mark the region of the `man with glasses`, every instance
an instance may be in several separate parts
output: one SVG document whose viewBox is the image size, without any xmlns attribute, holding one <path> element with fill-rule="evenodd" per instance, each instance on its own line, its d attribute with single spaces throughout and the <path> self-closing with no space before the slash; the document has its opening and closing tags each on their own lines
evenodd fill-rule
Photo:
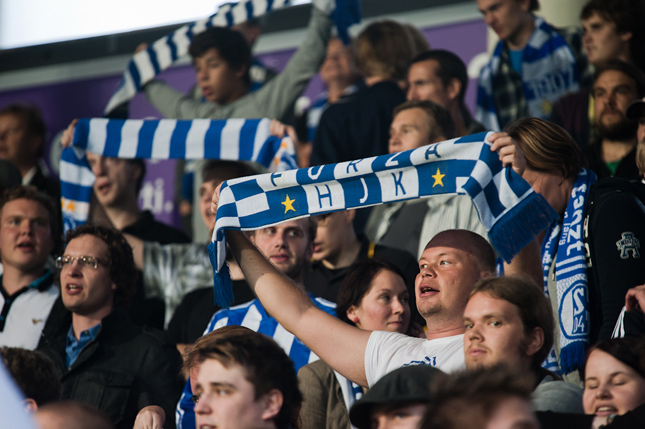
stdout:
<svg viewBox="0 0 645 429">
<path fill-rule="evenodd" d="M 66 323 L 48 324 L 44 331 L 38 348 L 51 357 L 62 372 L 63 400 L 74 400 L 94 406 L 108 415 L 117 428 L 131 428 L 140 409 L 153 404 L 161 406 L 171 416 L 181 389 L 181 383 L 177 376 L 182 361 L 175 348 L 165 345 L 161 333 L 135 325 L 124 310 L 134 291 L 135 270 L 131 248 L 119 231 L 98 226 L 85 225 L 68 233 L 65 252 L 57 261 L 62 302 L 69 312 Z"/>
<path fill-rule="evenodd" d="M 59 294 L 52 272 L 47 267 L 47 260 L 57 238 L 57 219 L 55 206 L 51 198 L 29 186 L 22 186 L 7 192 L 0 203 L 0 260 L 3 270 L 0 280 L 0 346 L 20 347 L 32 350 L 36 347 L 53 305 Z"/>
</svg>

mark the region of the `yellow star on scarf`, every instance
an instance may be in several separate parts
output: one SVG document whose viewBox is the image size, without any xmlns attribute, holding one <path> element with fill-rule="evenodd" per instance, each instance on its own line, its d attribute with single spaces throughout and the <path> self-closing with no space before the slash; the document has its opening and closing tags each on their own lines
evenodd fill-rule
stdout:
<svg viewBox="0 0 645 429">
<path fill-rule="evenodd" d="M 436 174 L 432 176 L 435 180 L 433 187 L 439 185 L 443 187 L 444 185 L 442 180 L 445 175 L 446 174 L 441 174 L 441 173 L 438 167 Z"/>
<path fill-rule="evenodd" d="M 285 214 L 290 210 L 295 211 L 295 207 L 294 209 L 293 204 L 295 201 L 295 199 L 290 199 L 288 195 L 287 193 L 285 201 L 284 200 L 281 204 L 285 206 Z"/>
</svg>

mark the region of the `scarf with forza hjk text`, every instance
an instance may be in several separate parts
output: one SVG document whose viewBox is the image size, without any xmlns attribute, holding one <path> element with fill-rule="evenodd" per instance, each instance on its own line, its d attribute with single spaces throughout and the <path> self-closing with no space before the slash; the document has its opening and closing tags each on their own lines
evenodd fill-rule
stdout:
<svg viewBox="0 0 645 429">
<path fill-rule="evenodd" d="M 466 194 L 470 196 L 484 226 L 488 229 L 491 242 L 504 260 L 508 261 L 553 220 L 557 218 L 557 214 L 542 196 L 534 192 L 530 185 L 510 168 L 504 168 L 497 153 L 492 152 L 485 132 L 393 154 L 302 169 L 278 172 L 230 180 L 222 184 L 215 228 L 208 249 L 215 272 L 215 295 L 217 304 L 225 308 L 232 302 L 231 280 L 225 263 L 225 229 L 251 230 L 273 225 L 289 220 L 323 213 L 432 196 L 438 194 Z"/>
</svg>

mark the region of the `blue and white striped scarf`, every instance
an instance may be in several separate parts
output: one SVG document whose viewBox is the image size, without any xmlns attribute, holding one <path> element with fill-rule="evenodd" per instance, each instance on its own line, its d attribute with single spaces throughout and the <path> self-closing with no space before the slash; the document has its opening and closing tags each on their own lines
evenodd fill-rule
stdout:
<svg viewBox="0 0 645 429">
<path fill-rule="evenodd" d="M 116 91 L 109 101 L 103 114 L 107 115 L 123 104 L 131 100 L 143 86 L 169 67 L 180 58 L 188 54 L 188 50 L 194 36 L 213 26 L 230 27 L 260 16 L 277 9 L 290 5 L 291 0 L 242 0 L 238 3 L 222 5 L 216 13 L 206 18 L 184 26 L 150 44 L 146 49 L 135 54 L 129 62 Z M 313 7 L 318 7 L 325 12 L 329 13 L 337 28 L 339 37 L 348 45 L 349 41 L 348 27 L 360 21 L 361 14 L 359 0 L 313 0 Z"/>
<path fill-rule="evenodd" d="M 66 231 L 87 222 L 95 177 L 89 167 L 85 151 L 108 157 L 155 159 L 215 159 L 256 161 L 273 171 L 293 169 L 297 167 L 293 143 L 289 138 L 281 139 L 270 135 L 270 119 L 188 120 L 123 120 L 96 118 L 92 119 L 81 119 L 76 126 L 72 147 L 63 150 L 60 165 L 61 199 L 64 227 Z"/>
<path fill-rule="evenodd" d="M 208 247 L 215 272 L 216 302 L 224 308 L 232 302 L 232 292 L 225 261 L 225 229 L 251 230 L 280 223 L 292 219 L 329 212 L 413 199 L 439 194 L 468 194 L 472 199 L 483 225 L 487 228 L 491 242 L 504 260 L 508 261 L 558 216 L 543 197 L 532 190 L 531 186 L 511 169 L 503 167 L 498 154 L 492 151 L 484 133 L 441 142 L 399 153 L 297 170 L 253 176 L 227 181 L 222 185 L 216 223 L 211 242 Z"/>
<path fill-rule="evenodd" d="M 554 360 L 553 353 L 544 365 L 551 371 L 566 374 L 584 366 L 585 351 L 590 339 L 589 295 L 587 281 L 587 268 L 583 237 L 583 225 L 589 190 L 596 180 L 596 174 L 589 170 L 581 169 L 571 193 L 562 224 L 555 222 L 547 229 L 542 249 L 542 260 L 545 292 L 548 297 L 548 277 L 550 268 L 555 258 L 555 269 L 560 337 L 560 362 Z"/>
<path fill-rule="evenodd" d="M 580 78 L 575 56 L 565 39 L 551 26 L 539 17 L 535 17 L 535 29 L 523 51 L 521 72 L 522 90 L 527 107 L 527 116 L 547 118 L 551 112 L 551 105 L 567 93 L 578 91 Z M 499 89 L 493 87 L 494 77 L 499 72 L 502 52 L 505 46 L 504 41 L 500 41 L 496 47 L 490 61 L 481 71 L 478 86 L 477 106 L 476 118 L 489 130 L 501 130 L 493 92 Z"/>
</svg>

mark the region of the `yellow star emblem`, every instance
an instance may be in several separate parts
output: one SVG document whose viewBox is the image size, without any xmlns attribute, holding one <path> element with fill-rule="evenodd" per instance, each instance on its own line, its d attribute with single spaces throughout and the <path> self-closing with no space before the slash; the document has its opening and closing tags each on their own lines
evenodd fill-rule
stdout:
<svg viewBox="0 0 645 429">
<path fill-rule="evenodd" d="M 284 200 L 281 204 L 285 206 L 285 214 L 290 210 L 295 211 L 295 207 L 294 209 L 293 204 L 295 201 L 295 199 L 290 199 L 288 195 L 287 193 L 285 201 Z"/>
<path fill-rule="evenodd" d="M 67 210 L 73 212 L 75 210 L 75 206 L 73 202 L 73 201 L 70 200 L 67 206 Z"/>
<path fill-rule="evenodd" d="M 444 185 L 442 180 L 445 175 L 446 174 L 441 174 L 441 173 L 438 167 L 436 174 L 432 176 L 435 180 L 433 187 L 439 185 L 443 187 Z"/>
</svg>

